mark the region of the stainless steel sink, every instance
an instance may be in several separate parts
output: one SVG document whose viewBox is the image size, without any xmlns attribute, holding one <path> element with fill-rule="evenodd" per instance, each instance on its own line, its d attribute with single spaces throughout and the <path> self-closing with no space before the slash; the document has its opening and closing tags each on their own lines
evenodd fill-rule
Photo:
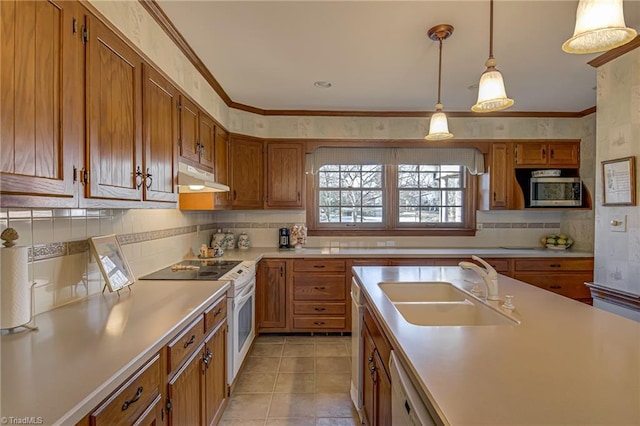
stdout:
<svg viewBox="0 0 640 426">
<path fill-rule="evenodd" d="M 443 302 L 464 301 L 469 297 L 465 293 L 451 284 L 446 282 L 381 282 L 378 285 L 391 302 Z"/>
<path fill-rule="evenodd" d="M 486 306 L 480 302 L 472 302 L 469 300 L 459 302 L 413 303 L 398 303 L 394 304 L 396 308 L 399 312 L 409 323 L 422 326 L 487 326 L 510 325 L 517 325 L 518 322 Z"/>
</svg>

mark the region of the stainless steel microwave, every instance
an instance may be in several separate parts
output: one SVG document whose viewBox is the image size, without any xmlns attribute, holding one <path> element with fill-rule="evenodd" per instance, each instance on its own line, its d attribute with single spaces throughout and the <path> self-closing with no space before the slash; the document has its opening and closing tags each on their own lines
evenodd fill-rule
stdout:
<svg viewBox="0 0 640 426">
<path fill-rule="evenodd" d="M 582 184 L 580 178 L 574 177 L 539 177 L 530 179 L 530 207 L 541 207 L 582 206 Z"/>
</svg>

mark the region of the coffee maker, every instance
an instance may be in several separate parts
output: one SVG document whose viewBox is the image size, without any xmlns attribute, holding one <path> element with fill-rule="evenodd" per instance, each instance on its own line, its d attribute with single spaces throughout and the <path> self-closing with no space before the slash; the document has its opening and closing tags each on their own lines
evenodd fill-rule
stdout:
<svg viewBox="0 0 640 426">
<path fill-rule="evenodd" d="M 279 231 L 279 248 L 282 249 L 286 248 L 290 248 L 290 230 L 287 228 L 280 228 Z"/>
</svg>

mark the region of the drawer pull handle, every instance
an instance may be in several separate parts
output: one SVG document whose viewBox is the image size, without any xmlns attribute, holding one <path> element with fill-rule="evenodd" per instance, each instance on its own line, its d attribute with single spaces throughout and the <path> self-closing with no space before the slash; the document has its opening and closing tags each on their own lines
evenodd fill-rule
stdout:
<svg viewBox="0 0 640 426">
<path fill-rule="evenodd" d="M 314 307 L 315 311 L 317 311 L 321 312 L 327 310 L 323 307 L 315 307 L 315 309 Z"/>
<path fill-rule="evenodd" d="M 563 287 L 560 285 L 551 285 L 550 288 L 553 289 L 560 289 Z"/>
<path fill-rule="evenodd" d="M 222 308 L 218 308 L 214 313 L 214 318 L 218 315 L 222 313 Z"/>
<path fill-rule="evenodd" d="M 314 325 L 320 326 L 325 325 L 325 322 L 323 321 L 316 321 L 315 320 Z"/>
<path fill-rule="evenodd" d="M 561 264 L 550 264 L 550 267 L 555 268 L 561 267 Z"/>
<path fill-rule="evenodd" d="M 325 265 L 315 265 L 312 267 L 316 268 L 321 269 L 325 268 Z"/>
<path fill-rule="evenodd" d="M 315 286 L 314 289 L 322 291 L 323 290 L 325 290 L 325 287 L 323 286 Z"/>
<path fill-rule="evenodd" d="M 143 391 L 143 387 L 141 386 L 139 387 L 138 387 L 137 391 L 134 397 L 130 400 L 124 402 L 121 408 L 122 412 L 128 409 L 130 405 L 131 405 L 139 400 L 142 395 Z"/>
<path fill-rule="evenodd" d="M 196 336 L 194 335 L 192 335 L 190 339 L 184 343 L 184 348 L 186 348 L 190 345 L 194 343 L 195 341 Z"/>
</svg>

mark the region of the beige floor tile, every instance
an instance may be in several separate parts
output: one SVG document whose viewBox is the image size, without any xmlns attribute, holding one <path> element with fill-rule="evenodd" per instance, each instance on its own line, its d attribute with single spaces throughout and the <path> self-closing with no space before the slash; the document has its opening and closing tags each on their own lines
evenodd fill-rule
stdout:
<svg viewBox="0 0 640 426">
<path fill-rule="evenodd" d="M 311 373 L 279 373 L 277 377 L 275 388 L 275 393 L 315 393 L 315 375 Z"/>
<path fill-rule="evenodd" d="M 351 341 L 351 336 L 315 336 L 314 339 L 315 339 L 315 343 L 330 344 L 350 343 Z"/>
<path fill-rule="evenodd" d="M 270 373 L 277 372 L 280 362 L 280 358 L 258 357 L 249 357 L 247 361 L 243 370 L 243 374 L 247 372 L 255 372 Z"/>
<path fill-rule="evenodd" d="M 293 344 L 288 342 L 284 344 L 284 349 L 282 355 L 284 357 L 311 357 L 315 356 L 315 344 Z"/>
<path fill-rule="evenodd" d="M 250 357 L 278 357 L 282 356 L 282 354 L 284 343 L 262 343 L 260 344 L 255 344 L 249 354 Z"/>
<path fill-rule="evenodd" d="M 351 374 L 347 372 L 343 373 L 332 373 L 325 372 L 317 374 L 316 380 L 316 393 L 336 393 L 349 392 L 350 388 Z"/>
<path fill-rule="evenodd" d="M 316 418 L 316 426 L 356 426 L 361 425 L 360 419 L 352 418 Z"/>
<path fill-rule="evenodd" d="M 323 374 L 328 372 L 335 373 L 342 373 L 351 372 L 351 365 L 349 357 L 316 357 L 316 374 Z"/>
<path fill-rule="evenodd" d="M 238 377 L 236 385 L 234 389 L 234 394 L 239 393 L 272 393 L 274 389 L 277 373 L 245 372 Z"/>
<path fill-rule="evenodd" d="M 285 336 L 271 335 L 260 335 L 262 336 L 258 336 L 255 340 L 255 344 L 270 343 L 284 343 L 285 341 Z"/>
<path fill-rule="evenodd" d="M 262 419 L 263 421 L 266 419 L 272 396 L 271 394 L 237 394 L 232 396 L 223 416 L 223 420 L 257 420 Z"/>
<path fill-rule="evenodd" d="M 316 342 L 317 338 L 318 337 L 312 336 L 286 336 L 285 342 L 288 344 L 312 344 Z"/>
<path fill-rule="evenodd" d="M 218 426 L 265 426 L 265 420 L 259 419 L 261 420 L 233 419 L 223 419 L 218 423 Z"/>
<path fill-rule="evenodd" d="M 329 394 L 325 393 L 318 393 L 316 396 L 316 416 L 320 418 L 324 417 L 339 418 L 357 418 L 357 414 L 354 409 L 349 395 L 348 393 L 333 393 Z"/>
<path fill-rule="evenodd" d="M 315 394 L 279 394 L 275 393 L 272 398 L 268 414 L 269 418 L 286 418 L 315 417 Z"/>
<path fill-rule="evenodd" d="M 282 357 L 281 360 L 279 372 L 290 373 L 313 373 L 315 365 L 313 357 Z"/>
<path fill-rule="evenodd" d="M 266 425 L 269 426 L 315 426 L 315 418 L 311 417 L 309 418 L 268 418 Z"/>
<path fill-rule="evenodd" d="M 316 356 L 320 357 L 331 356 L 342 356 L 346 357 L 350 355 L 350 353 L 347 349 L 346 345 L 343 343 L 316 343 Z"/>
</svg>

